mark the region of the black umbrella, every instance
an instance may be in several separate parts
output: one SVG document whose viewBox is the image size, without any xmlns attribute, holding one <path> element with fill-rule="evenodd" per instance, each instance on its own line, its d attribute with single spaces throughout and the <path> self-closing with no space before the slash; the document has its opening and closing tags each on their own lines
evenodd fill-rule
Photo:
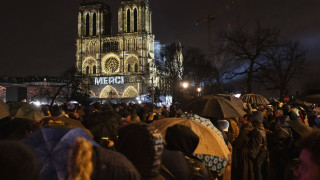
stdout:
<svg viewBox="0 0 320 180">
<path fill-rule="evenodd" d="M 242 109 L 232 103 L 226 99 L 222 97 L 214 96 L 200 96 L 188 105 L 188 109 L 192 111 L 192 112 L 204 117 L 216 117 L 220 119 L 225 118 L 231 118 L 242 117 L 245 113 Z"/>
<path fill-rule="evenodd" d="M 104 111 L 106 112 L 101 112 L 95 113 L 84 119 L 84 125 L 91 131 L 93 135 L 95 140 L 99 142 L 101 138 L 108 138 L 114 141 L 117 139 L 118 133 L 118 129 L 119 129 L 123 126 L 122 123 L 121 117 L 117 114 L 112 111 Z"/>
</svg>

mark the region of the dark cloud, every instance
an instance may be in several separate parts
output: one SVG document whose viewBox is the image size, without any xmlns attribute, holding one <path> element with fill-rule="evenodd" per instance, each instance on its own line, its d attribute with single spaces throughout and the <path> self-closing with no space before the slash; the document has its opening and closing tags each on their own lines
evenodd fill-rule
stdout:
<svg viewBox="0 0 320 180">
<path fill-rule="evenodd" d="M 0 75 L 58 75 L 75 64 L 75 44 L 77 29 L 77 14 L 79 3 L 83 1 L 75 0 L 35 0 L 31 1 L 21 0 L 12 0 L 2 2 L 0 9 L 2 13 L 0 17 L 0 36 L 1 40 Z M 279 28 L 289 38 L 301 39 L 309 48 L 313 60 L 320 56 L 315 47 L 319 47 L 320 43 L 320 12 L 318 9 L 320 6 L 320 1 L 316 0 L 242 0 L 241 2 L 224 13 L 217 15 L 216 19 L 211 23 L 213 37 L 217 30 L 225 29 L 229 23 L 233 25 L 238 19 L 243 20 L 260 20 L 262 23 Z M 194 20 L 203 17 L 216 11 L 231 2 L 231 0 L 200 0 L 196 1 L 192 0 L 149 0 L 153 14 L 153 31 L 156 37 L 160 42 L 165 43 L 179 40 L 186 46 L 198 47 L 206 51 L 207 47 L 207 25 L 204 23 L 197 27 L 194 26 Z M 105 0 L 104 2 L 110 5 L 113 15 L 113 21 L 114 23 L 113 32 L 117 31 L 116 27 L 117 19 L 117 9 L 121 0 Z"/>
</svg>

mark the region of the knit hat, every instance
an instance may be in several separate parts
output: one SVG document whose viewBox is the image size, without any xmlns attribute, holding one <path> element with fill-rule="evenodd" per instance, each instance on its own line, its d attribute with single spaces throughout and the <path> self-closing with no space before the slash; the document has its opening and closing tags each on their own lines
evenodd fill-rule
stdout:
<svg viewBox="0 0 320 180">
<path fill-rule="evenodd" d="M 218 126 L 220 130 L 228 132 L 229 124 L 230 123 L 226 120 L 218 120 Z"/>
<path fill-rule="evenodd" d="M 257 111 L 253 112 L 253 122 L 259 123 L 262 124 L 263 122 L 263 115 L 261 111 Z"/>
</svg>

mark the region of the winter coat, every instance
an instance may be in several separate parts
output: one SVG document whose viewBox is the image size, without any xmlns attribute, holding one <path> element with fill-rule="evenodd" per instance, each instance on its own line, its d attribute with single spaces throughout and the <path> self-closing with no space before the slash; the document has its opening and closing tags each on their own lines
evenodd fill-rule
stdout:
<svg viewBox="0 0 320 180">
<path fill-rule="evenodd" d="M 253 126 L 255 127 L 254 128 L 249 134 L 250 138 L 248 152 L 250 161 L 252 161 L 254 173 L 255 180 L 262 180 L 264 176 L 265 178 L 266 169 L 264 168 L 267 162 L 268 151 L 267 146 L 267 137 L 263 124 L 257 124 Z"/>
<path fill-rule="evenodd" d="M 120 129 L 119 130 L 119 135 L 118 142 L 116 146 L 118 151 L 127 157 L 135 166 L 139 172 L 143 179 L 149 179 L 147 180 L 156 179 L 164 179 L 160 176 L 161 164 L 161 158 L 163 151 L 163 140 L 160 132 L 152 126 L 142 123 L 135 124 L 130 124 Z"/>
<path fill-rule="evenodd" d="M 237 180 L 250 180 L 254 179 L 254 176 L 252 167 L 252 163 L 253 162 L 249 161 L 248 154 L 248 147 L 250 138 L 249 135 L 250 131 L 254 128 L 250 122 L 249 123 L 243 124 L 240 130 L 239 136 L 237 138 L 233 143 L 233 148 L 232 169 L 232 179 Z"/>
</svg>

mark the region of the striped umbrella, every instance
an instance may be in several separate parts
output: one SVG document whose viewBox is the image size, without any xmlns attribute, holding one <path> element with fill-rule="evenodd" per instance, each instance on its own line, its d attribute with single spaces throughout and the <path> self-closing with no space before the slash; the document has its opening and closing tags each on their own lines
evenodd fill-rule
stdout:
<svg viewBox="0 0 320 180">
<path fill-rule="evenodd" d="M 246 94 L 240 97 L 240 98 L 243 102 L 253 104 L 261 105 L 265 105 L 269 104 L 269 102 L 264 96 L 257 94 Z"/>
</svg>

